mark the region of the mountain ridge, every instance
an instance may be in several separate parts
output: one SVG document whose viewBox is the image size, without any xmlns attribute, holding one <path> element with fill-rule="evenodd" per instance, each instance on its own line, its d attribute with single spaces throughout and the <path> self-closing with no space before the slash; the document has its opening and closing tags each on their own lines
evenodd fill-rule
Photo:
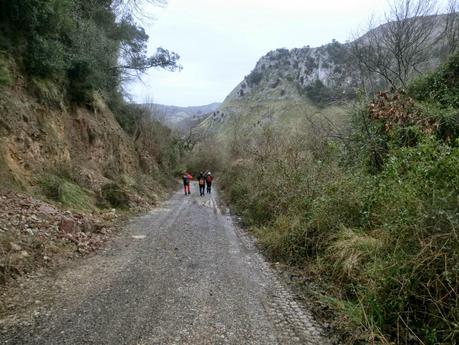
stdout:
<svg viewBox="0 0 459 345">
<path fill-rule="evenodd" d="M 351 51 L 355 42 L 365 42 L 370 36 L 378 35 L 392 23 L 391 22 L 381 25 L 363 34 L 351 42 L 341 43 L 336 40 L 318 47 L 305 46 L 301 48 L 288 49 L 284 48 L 272 50 L 260 58 L 253 69 L 229 94 L 218 109 L 201 122 L 196 130 L 198 132 L 209 131 L 214 133 L 226 130 L 232 120 L 236 117 L 242 117 L 251 122 L 250 126 L 255 127 L 273 122 L 265 120 L 271 118 L 283 121 L 278 111 L 288 114 L 298 110 L 299 104 L 310 113 L 323 112 L 328 107 L 347 103 L 355 98 L 362 85 L 362 73 Z M 431 33 L 431 39 L 436 42 L 429 54 L 428 60 L 420 66 L 423 71 L 431 70 L 440 64 L 445 42 L 439 39 L 444 25 L 445 15 L 427 17 L 422 19 L 430 21 L 435 17 L 437 26 Z M 387 87 L 380 77 L 372 76 L 375 89 L 379 90 Z"/>
<path fill-rule="evenodd" d="M 220 102 L 214 102 L 209 104 L 197 106 L 183 106 L 167 105 L 155 103 L 147 103 L 142 105 L 147 107 L 153 111 L 154 115 L 165 122 L 170 125 L 174 125 L 184 120 L 204 115 L 212 112 L 218 109 L 221 104 Z"/>
</svg>

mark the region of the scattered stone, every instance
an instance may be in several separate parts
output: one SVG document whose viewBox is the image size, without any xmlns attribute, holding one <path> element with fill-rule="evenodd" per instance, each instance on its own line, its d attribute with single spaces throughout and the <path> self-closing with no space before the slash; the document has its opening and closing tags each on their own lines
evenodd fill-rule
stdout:
<svg viewBox="0 0 459 345">
<path fill-rule="evenodd" d="M 14 260 L 14 269 L 9 271 L 11 276 L 15 276 L 30 272 L 35 272 L 43 266 L 54 262 L 48 252 L 57 249 L 60 253 L 60 248 L 65 248 L 62 254 L 70 258 L 73 253 L 86 254 L 96 250 L 107 240 L 110 233 L 110 226 L 116 218 L 116 210 L 102 213 L 82 214 L 66 210 L 62 210 L 44 201 L 33 198 L 29 196 L 13 192 L 3 191 L 0 195 L 0 253 L 14 253 L 9 259 Z M 2 254 L 0 254 L 0 271 L 3 260 Z M 43 260 L 30 260 L 31 257 L 43 258 Z M 8 276 L 3 277 L 8 280 Z"/>
<path fill-rule="evenodd" d="M 47 215 L 51 215 L 57 213 L 57 211 L 54 207 L 47 205 L 40 205 L 40 206 L 37 211 L 42 214 Z"/>
<path fill-rule="evenodd" d="M 76 224 L 74 220 L 70 218 L 62 218 L 59 225 L 59 228 L 62 232 L 67 233 L 74 233 L 76 230 Z"/>
<path fill-rule="evenodd" d="M 13 242 L 10 242 L 11 249 L 14 251 L 20 251 L 22 250 L 21 246 L 20 246 Z"/>
</svg>

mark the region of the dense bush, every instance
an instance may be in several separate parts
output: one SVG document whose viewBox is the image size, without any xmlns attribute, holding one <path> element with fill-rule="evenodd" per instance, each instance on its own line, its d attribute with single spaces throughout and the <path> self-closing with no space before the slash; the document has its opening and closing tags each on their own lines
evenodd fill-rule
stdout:
<svg viewBox="0 0 459 345">
<path fill-rule="evenodd" d="M 459 108 L 459 54 L 454 54 L 446 64 L 442 66 L 436 71 L 423 77 L 412 83 L 408 89 L 408 92 L 416 99 L 420 101 L 424 101 L 436 104 L 443 109 L 451 107 L 456 109 Z"/>
<path fill-rule="evenodd" d="M 321 107 L 329 104 L 337 98 L 334 91 L 325 85 L 324 85 L 322 81 L 316 78 L 316 80 L 304 88 L 304 92 L 306 93 L 307 97 L 317 105 Z"/>
<path fill-rule="evenodd" d="M 108 0 L 26 0 L 16 1 L 0 0 L 0 51 L 5 51 L 15 58 L 24 75 L 31 78 L 50 79 L 68 94 L 69 101 L 80 103 L 90 103 L 95 90 L 108 97 L 119 92 L 122 81 L 129 75 L 144 71 L 150 67 L 160 67 L 172 70 L 177 68 L 177 55 L 161 48 L 154 56 L 147 56 L 147 45 L 148 37 L 143 28 L 137 25 L 127 10 L 131 2 Z"/>
<path fill-rule="evenodd" d="M 112 207 L 119 208 L 127 208 L 129 205 L 129 199 L 127 194 L 122 188 L 122 187 L 115 183 L 111 183 L 103 186 L 102 185 L 101 192 L 102 199 L 107 201 Z"/>
<path fill-rule="evenodd" d="M 263 78 L 263 74 L 254 70 L 248 76 L 247 75 L 245 79 L 250 87 L 254 87 L 258 85 L 261 81 Z"/>
<path fill-rule="evenodd" d="M 318 273 L 333 297 L 328 299 L 355 323 L 353 328 L 362 330 L 356 337 L 363 343 L 436 344 L 453 344 L 457 339 L 459 319 L 458 293 L 459 289 L 459 241 L 457 235 L 459 227 L 459 155 L 457 121 L 457 56 L 437 72 L 413 84 L 409 92 L 412 97 L 398 93 L 380 93 L 371 104 L 356 106 L 350 135 L 342 143 L 319 136 L 318 131 L 286 136 L 268 129 L 242 150 L 235 164 L 227 168 L 223 178 L 224 196 L 256 234 L 269 253 L 276 258 Z"/>
</svg>

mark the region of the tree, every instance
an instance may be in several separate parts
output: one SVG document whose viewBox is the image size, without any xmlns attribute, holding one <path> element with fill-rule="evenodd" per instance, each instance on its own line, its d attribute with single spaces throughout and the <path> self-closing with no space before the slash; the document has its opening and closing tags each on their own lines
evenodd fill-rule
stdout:
<svg viewBox="0 0 459 345">
<path fill-rule="evenodd" d="M 95 91 L 109 98 L 116 98 L 116 94 L 121 92 L 123 79 L 138 76 L 150 68 L 161 68 L 172 71 L 182 68 L 178 65 L 179 55 L 159 47 L 155 54 L 148 56 L 147 49 L 148 35 L 134 18 L 141 5 L 147 2 L 154 4 L 165 4 L 160 0 L 28 0 L 14 1 L 0 0 L 0 49 L 15 58 L 24 75 L 30 79 L 36 78 L 51 81 L 66 94 L 70 102 L 81 103 L 90 103 Z"/>
<path fill-rule="evenodd" d="M 457 0 L 449 0 L 448 7 L 448 12 L 446 16 L 445 25 L 445 30 L 444 34 L 446 37 L 446 44 L 448 49 L 448 53 L 452 54 L 458 49 L 459 45 L 459 4 Z"/>
<path fill-rule="evenodd" d="M 421 73 L 421 66 L 428 61 L 431 49 L 436 41 L 437 6 L 435 0 L 395 0 L 391 4 L 389 12 L 385 16 L 386 23 L 376 28 L 371 21 L 369 33 L 351 43 L 351 52 L 356 61 L 361 72 L 367 78 L 379 79 L 395 89 L 406 87 L 408 81 L 413 75 Z"/>
</svg>

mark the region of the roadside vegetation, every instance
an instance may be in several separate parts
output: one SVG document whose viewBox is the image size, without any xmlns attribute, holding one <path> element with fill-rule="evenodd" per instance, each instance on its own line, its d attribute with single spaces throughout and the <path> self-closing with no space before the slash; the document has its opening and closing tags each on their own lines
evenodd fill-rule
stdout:
<svg viewBox="0 0 459 345">
<path fill-rule="evenodd" d="M 270 127 L 237 151 L 237 157 L 232 157 L 232 164 L 224 169 L 221 183 L 225 197 L 273 258 L 300 267 L 322 279 L 328 295 L 327 302 L 340 310 L 357 329 L 352 336 L 356 342 L 451 344 L 457 339 L 459 309 L 458 302 L 459 242 L 458 238 L 459 152 L 459 106 L 458 99 L 459 53 L 437 70 L 411 83 L 407 91 L 381 92 L 370 102 L 363 101 L 356 105 L 352 113 L 352 125 L 336 140 L 324 123 L 298 130 L 287 137 Z"/>
<path fill-rule="evenodd" d="M 427 73 L 419 73 L 419 65 L 429 70 L 425 52 L 431 42 L 433 16 L 423 23 L 408 18 L 426 16 L 432 9 L 433 3 L 400 1 L 392 8 L 394 20 L 381 32 L 373 31 L 370 35 L 380 35 L 389 41 L 396 38 L 402 40 L 392 46 L 373 40 L 370 46 L 359 40 L 353 48 L 354 60 L 361 70 L 362 86 L 344 124 L 341 116 L 338 125 L 336 119 L 308 113 L 303 114 L 303 122 L 289 129 L 273 122 L 265 124 L 258 132 L 234 124 L 224 138 L 207 139 L 205 146 L 219 149 L 208 163 L 219 169 L 218 179 L 224 198 L 273 259 L 300 269 L 320 287 L 314 291 L 319 299 L 335 312 L 339 327 L 346 332 L 345 342 L 355 344 L 455 344 L 459 336 L 459 237 L 459 56 L 455 34 L 458 30 L 456 3 L 452 2 L 445 30 L 448 40 L 442 54 L 448 50 L 449 58 L 436 69 Z M 408 49 L 411 45 L 420 51 L 410 56 L 405 66 L 399 70 L 393 69 L 403 57 L 396 50 L 401 44 Z M 327 107 L 327 95 L 315 91 L 312 101 Z M 405 30 L 418 33 L 421 42 L 403 41 Z M 197 145 L 195 162 L 203 157 L 201 147 Z M 258 76 L 253 74 L 249 80 L 256 84 Z"/>
</svg>

